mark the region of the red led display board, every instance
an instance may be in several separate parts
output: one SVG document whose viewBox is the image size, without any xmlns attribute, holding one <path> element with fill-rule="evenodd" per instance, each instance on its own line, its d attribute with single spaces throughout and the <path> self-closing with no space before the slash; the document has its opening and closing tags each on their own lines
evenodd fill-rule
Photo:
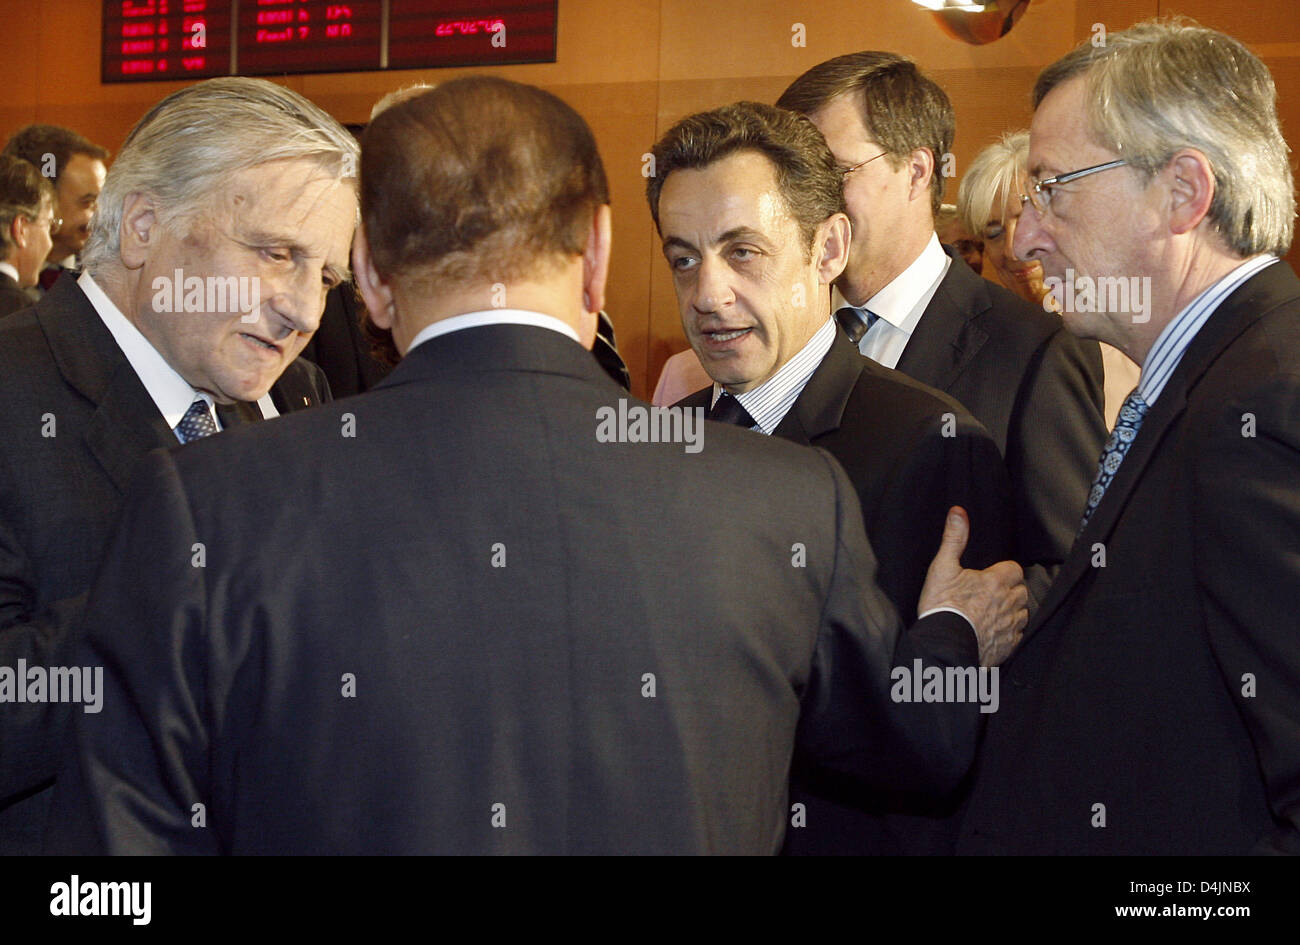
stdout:
<svg viewBox="0 0 1300 945">
<path fill-rule="evenodd" d="M 113 0 L 103 4 L 103 38 L 101 68 L 103 82 L 199 78 L 230 74 L 231 0 Z"/>
<path fill-rule="evenodd" d="M 478 65 L 556 61 L 556 2 L 467 2 L 463 0 L 391 0 L 388 63 L 389 68 L 420 68 L 430 66 Z"/>
<path fill-rule="evenodd" d="M 106 0 L 103 6 L 102 78 L 104 82 L 155 81 L 237 74 L 266 75 L 543 62 L 556 60 L 557 0 L 352 0 L 343 3 L 320 0 Z"/>
</svg>

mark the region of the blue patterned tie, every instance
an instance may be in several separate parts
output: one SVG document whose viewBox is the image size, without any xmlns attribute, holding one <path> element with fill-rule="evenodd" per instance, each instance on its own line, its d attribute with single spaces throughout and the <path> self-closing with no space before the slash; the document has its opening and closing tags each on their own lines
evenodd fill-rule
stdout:
<svg viewBox="0 0 1300 945">
<path fill-rule="evenodd" d="M 836 310 L 835 317 L 853 344 L 857 345 L 861 339 L 870 329 L 880 316 L 864 308 L 845 306 Z"/>
<path fill-rule="evenodd" d="M 1148 404 L 1135 389 L 1125 400 L 1119 412 L 1116 425 L 1105 446 L 1091 490 L 1080 528 L 1080 532 L 1085 528 L 1091 516 L 1100 503 L 1135 438 L 1148 410 Z"/>
<path fill-rule="evenodd" d="M 217 433 L 218 429 L 207 403 L 202 397 L 197 397 L 190 406 L 175 429 L 182 443 L 187 443 Z"/>
</svg>

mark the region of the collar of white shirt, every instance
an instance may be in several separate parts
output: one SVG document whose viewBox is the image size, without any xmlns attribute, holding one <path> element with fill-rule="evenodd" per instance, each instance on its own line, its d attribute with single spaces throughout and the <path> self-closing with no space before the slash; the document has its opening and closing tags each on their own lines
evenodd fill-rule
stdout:
<svg viewBox="0 0 1300 945">
<path fill-rule="evenodd" d="M 433 338 L 453 332 L 470 328 L 499 324 L 525 325 L 553 330 L 565 335 L 580 344 L 580 339 L 576 331 L 568 324 L 553 316 L 527 310 L 505 309 L 492 309 L 455 315 L 434 322 L 423 329 L 416 335 L 408 349 L 407 354 L 423 343 Z"/>
<path fill-rule="evenodd" d="M 17 283 L 19 279 L 19 274 L 16 268 L 11 264 L 7 262 L 0 262 L 0 273 L 3 273 L 7 275 Z"/>
<path fill-rule="evenodd" d="M 910 337 L 952 262 L 943 249 L 936 235 L 932 234 L 921 254 L 897 277 L 859 307 L 868 309 L 882 321 Z M 832 294 L 832 312 L 846 305 L 851 305 L 836 288 Z"/>
<path fill-rule="evenodd" d="M 837 326 L 836 320 L 830 317 L 798 352 L 764 383 L 735 397 L 755 421 L 754 429 L 767 435 L 772 435 L 799 396 L 835 341 Z M 716 403 L 722 392 L 722 387 L 715 382 L 711 403 Z"/>
<path fill-rule="evenodd" d="M 220 420 L 212 409 L 213 399 L 210 395 L 197 391 L 179 375 L 138 329 L 121 312 L 88 272 L 84 270 L 78 278 L 77 282 L 120 348 L 169 426 L 174 430 L 196 397 L 203 397 L 220 429 Z M 279 415 L 268 394 L 257 401 L 263 416 L 270 419 Z"/>
</svg>

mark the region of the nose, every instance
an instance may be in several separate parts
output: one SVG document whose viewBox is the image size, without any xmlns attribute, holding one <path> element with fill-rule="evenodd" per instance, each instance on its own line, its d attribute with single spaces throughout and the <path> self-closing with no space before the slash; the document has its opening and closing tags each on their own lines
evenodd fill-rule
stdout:
<svg viewBox="0 0 1300 945">
<path fill-rule="evenodd" d="M 714 313 L 734 302 L 735 297 L 731 286 L 730 271 L 716 256 L 706 255 L 700 262 L 697 272 L 693 305 L 699 313 Z"/>
<path fill-rule="evenodd" d="M 273 280 L 261 279 L 261 288 L 264 295 L 269 287 L 270 328 L 278 340 L 295 331 L 310 335 L 319 328 L 325 302 L 325 291 L 320 270 L 309 267 L 295 268 L 294 274 L 275 278 L 273 286 L 267 284 Z"/>
<path fill-rule="evenodd" d="M 1030 201 L 1025 201 L 1018 217 L 1007 222 L 1007 229 L 1014 231 L 1009 235 L 1013 237 L 1008 241 L 1013 255 L 1020 260 L 1029 261 L 1051 252 L 1051 241 L 1045 227 L 1043 218 Z"/>
</svg>

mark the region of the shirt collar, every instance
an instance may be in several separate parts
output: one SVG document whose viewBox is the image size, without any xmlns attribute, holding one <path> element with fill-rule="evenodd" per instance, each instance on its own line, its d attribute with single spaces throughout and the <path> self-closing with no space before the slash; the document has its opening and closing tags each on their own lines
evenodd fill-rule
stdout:
<svg viewBox="0 0 1300 945">
<path fill-rule="evenodd" d="M 179 375 L 130 320 L 123 314 L 87 271 L 83 271 L 76 281 L 81 288 L 118 345 L 170 427 L 176 427 L 196 397 L 202 397 L 211 408 L 213 401 L 212 396 L 197 391 Z"/>
<path fill-rule="evenodd" d="M 527 310 L 509 309 L 491 309 L 455 315 L 436 321 L 422 329 L 411 342 L 407 354 L 421 344 L 438 336 L 465 329 L 497 324 L 525 325 L 549 329 L 564 334 L 575 342 L 581 344 L 578 334 L 569 324 L 553 316 Z"/>
<path fill-rule="evenodd" d="M 794 403 L 829 350 L 835 339 L 837 324 L 833 317 L 828 319 L 799 351 L 763 384 L 735 397 L 755 421 L 755 425 L 761 433 L 771 435 Z M 716 402 L 722 391 L 721 385 L 714 383 L 712 401 Z"/>
<path fill-rule="evenodd" d="M 932 233 L 925 247 L 915 260 L 893 280 L 862 305 L 890 324 L 910 335 L 914 330 L 933 291 L 944 276 L 951 261 L 944 252 L 936 234 Z"/>
<path fill-rule="evenodd" d="M 1245 261 L 1200 294 L 1187 306 L 1161 331 L 1142 366 L 1137 391 L 1148 406 L 1153 405 L 1167 384 L 1189 345 L 1220 304 L 1245 281 L 1266 267 L 1278 261 L 1276 255 L 1264 254 Z"/>
</svg>

